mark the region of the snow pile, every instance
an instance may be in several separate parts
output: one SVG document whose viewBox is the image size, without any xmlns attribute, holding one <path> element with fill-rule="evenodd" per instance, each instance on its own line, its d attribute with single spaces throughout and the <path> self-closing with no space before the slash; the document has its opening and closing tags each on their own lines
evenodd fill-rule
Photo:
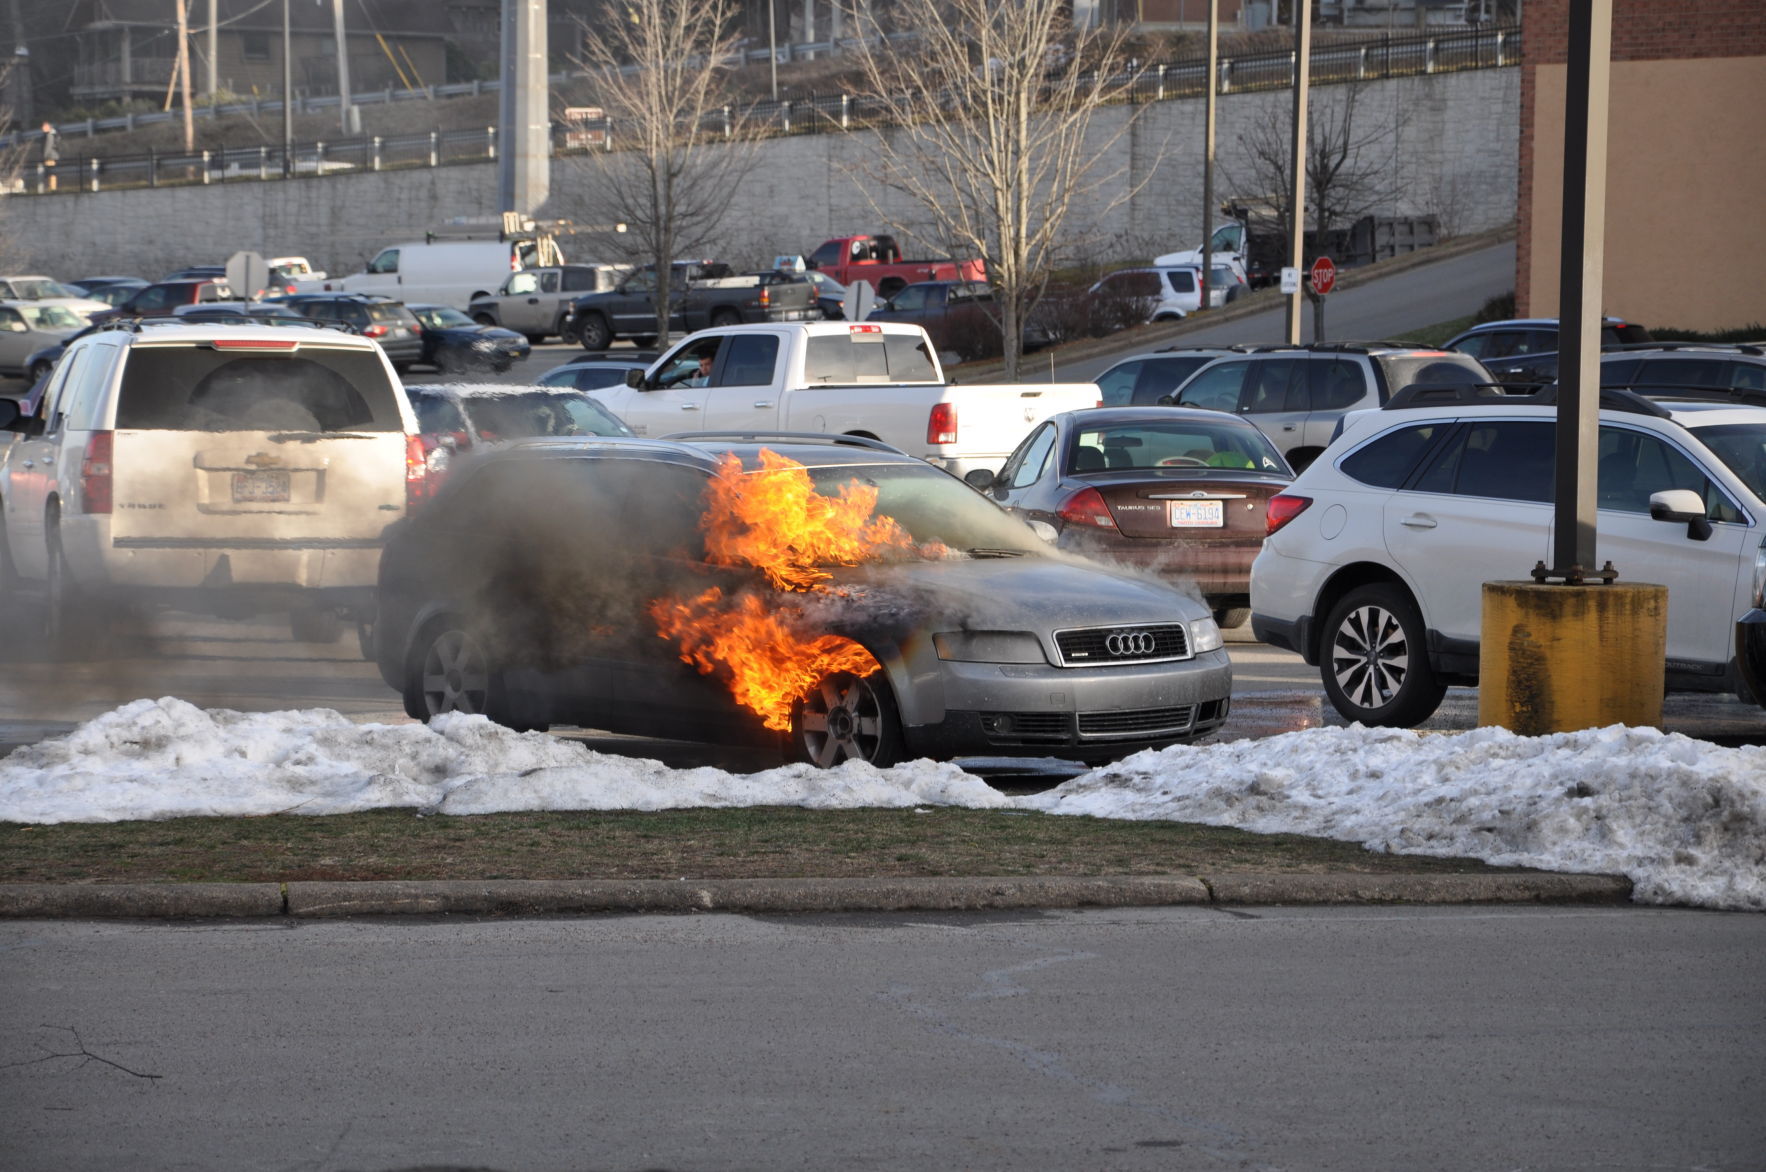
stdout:
<svg viewBox="0 0 1766 1172">
<path fill-rule="evenodd" d="M 857 762 L 829 772 L 798 764 L 747 776 L 712 769 L 674 770 L 654 761 L 597 753 L 573 742 L 537 733 L 516 733 L 478 716 L 446 715 L 426 725 L 355 724 L 334 711 L 323 709 L 258 713 L 199 709 L 179 699 L 135 700 L 82 726 L 67 736 L 18 750 L 0 762 L 0 821 L 31 823 L 122 821 L 197 816 L 346 813 L 386 807 L 415 807 L 427 813 L 466 814 L 552 810 L 652 810 L 668 808 L 794 805 L 815 808 L 908 807 L 929 803 L 981 807 L 1009 805 L 1009 800 L 953 765 L 919 761 L 884 772 Z"/>
<path fill-rule="evenodd" d="M 1476 858 L 1495 865 L 1626 875 L 1634 882 L 1636 900 L 1766 911 L 1766 748 L 1728 749 L 1658 730 L 1620 726 L 1532 738 L 1489 727 L 1451 735 L 1355 726 L 1298 731 L 1263 740 L 1143 752 L 1024 801 L 1033 810 L 1110 818 L 1177 820 L 1356 841 L 1376 851 Z"/>
<path fill-rule="evenodd" d="M 1263 739 L 1144 752 L 1031 797 L 1007 797 L 953 765 L 918 760 L 885 771 L 854 763 L 828 772 L 797 764 L 746 776 L 709 768 L 674 770 L 654 761 L 602 754 L 544 734 L 517 734 L 478 717 L 446 716 L 428 725 L 355 724 L 331 710 L 254 713 L 203 709 L 169 698 L 130 703 L 64 736 L 0 759 L 0 820 L 23 823 L 136 820 L 205 815 L 333 814 L 396 806 L 446 814 L 784 805 L 814 808 L 949 806 L 1022 809 L 1117 819 L 1179 820 L 1360 841 L 1372 850 L 1478 858 L 1494 864 L 1628 875 L 1640 901 L 1766 911 L 1766 748 L 1728 749 L 1654 730 L 1619 727 L 1527 739 L 1496 728 L 1446 735 L 1355 727 L 1306 730 Z"/>
</svg>

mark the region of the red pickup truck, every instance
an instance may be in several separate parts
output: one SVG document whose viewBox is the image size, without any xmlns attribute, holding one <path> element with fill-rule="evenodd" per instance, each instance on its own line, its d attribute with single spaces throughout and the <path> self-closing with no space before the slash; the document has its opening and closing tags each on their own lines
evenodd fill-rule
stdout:
<svg viewBox="0 0 1766 1172">
<path fill-rule="evenodd" d="M 844 286 L 862 280 L 871 284 L 884 299 L 909 284 L 928 281 L 985 281 L 985 264 L 980 259 L 960 261 L 946 259 L 902 260 L 897 242 L 889 235 L 854 235 L 826 240 L 810 256 L 807 265 L 828 275 Z"/>
</svg>

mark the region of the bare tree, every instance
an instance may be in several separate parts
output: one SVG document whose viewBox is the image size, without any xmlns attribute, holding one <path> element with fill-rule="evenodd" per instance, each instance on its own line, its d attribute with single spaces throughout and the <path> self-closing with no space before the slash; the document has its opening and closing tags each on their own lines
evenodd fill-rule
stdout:
<svg viewBox="0 0 1766 1172">
<path fill-rule="evenodd" d="M 1401 128 L 1397 120 L 1369 114 L 1363 106 L 1370 92 L 1359 82 L 1312 90 L 1312 108 L 1308 111 L 1306 160 L 1306 218 L 1320 241 L 1378 209 L 1392 207 L 1404 193 L 1396 158 L 1396 141 Z M 1281 224 L 1285 240 L 1290 217 L 1292 147 L 1288 112 L 1272 103 L 1269 116 L 1256 123 L 1241 141 L 1241 155 L 1233 165 L 1223 168 L 1244 196 L 1264 197 Z"/>
<path fill-rule="evenodd" d="M 853 26 L 865 40 L 858 61 L 886 128 L 878 133 L 872 178 L 916 204 L 944 248 L 983 258 L 996 298 L 1007 379 L 1018 377 L 1023 328 L 1059 260 L 1076 249 L 1067 224 L 1077 207 L 1098 218 L 1134 195 L 1120 168 L 1106 172 L 1103 162 L 1132 122 L 1132 115 L 1109 127 L 1093 124 L 1102 106 L 1122 100 L 1133 81 L 1123 59 L 1121 25 L 1098 32 L 1073 27 L 1070 0 L 897 0 L 887 7 L 859 2 L 850 9 Z M 884 39 L 896 29 L 907 35 Z"/>
<path fill-rule="evenodd" d="M 670 261 L 711 242 L 731 205 L 731 192 L 753 164 L 753 136 L 733 105 L 730 63 L 737 61 L 730 32 L 737 6 L 730 0 L 622 0 L 608 6 L 617 19 L 605 19 L 586 40 L 582 66 L 588 70 L 595 103 L 607 111 L 614 149 L 589 155 L 581 165 L 582 201 L 591 216 L 628 225 L 625 236 L 605 236 L 630 259 L 654 265 L 658 338 L 669 337 Z"/>
</svg>

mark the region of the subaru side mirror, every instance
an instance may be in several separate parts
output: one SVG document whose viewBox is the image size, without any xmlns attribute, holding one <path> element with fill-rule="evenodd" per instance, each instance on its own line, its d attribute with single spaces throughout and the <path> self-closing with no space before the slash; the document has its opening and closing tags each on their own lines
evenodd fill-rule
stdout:
<svg viewBox="0 0 1766 1172">
<path fill-rule="evenodd" d="M 1699 494 L 1689 489 L 1676 489 L 1653 492 L 1649 499 L 1649 514 L 1653 520 L 1688 524 L 1688 538 L 1699 541 L 1709 540 L 1713 532 L 1704 502 Z"/>
</svg>

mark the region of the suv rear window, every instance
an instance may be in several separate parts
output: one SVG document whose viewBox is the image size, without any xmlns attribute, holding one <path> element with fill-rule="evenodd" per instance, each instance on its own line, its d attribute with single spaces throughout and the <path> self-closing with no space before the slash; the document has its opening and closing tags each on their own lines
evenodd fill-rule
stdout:
<svg viewBox="0 0 1766 1172">
<path fill-rule="evenodd" d="M 399 304 L 377 303 L 366 306 L 369 321 L 378 323 L 409 324 L 415 320 L 414 314 L 404 306 Z"/>
<path fill-rule="evenodd" d="M 255 430 L 388 432 L 404 430 L 393 388 L 378 352 L 305 347 L 296 354 L 243 354 L 189 346 L 167 347 L 137 346 L 128 354 L 120 387 L 115 426 L 119 429 L 208 431 Z"/>
<path fill-rule="evenodd" d="M 1376 367 L 1381 370 L 1385 380 L 1381 402 L 1412 384 L 1465 385 L 1490 381 L 1490 375 L 1475 358 L 1455 352 L 1440 351 L 1421 354 L 1381 355 L 1372 356 Z"/>
</svg>

